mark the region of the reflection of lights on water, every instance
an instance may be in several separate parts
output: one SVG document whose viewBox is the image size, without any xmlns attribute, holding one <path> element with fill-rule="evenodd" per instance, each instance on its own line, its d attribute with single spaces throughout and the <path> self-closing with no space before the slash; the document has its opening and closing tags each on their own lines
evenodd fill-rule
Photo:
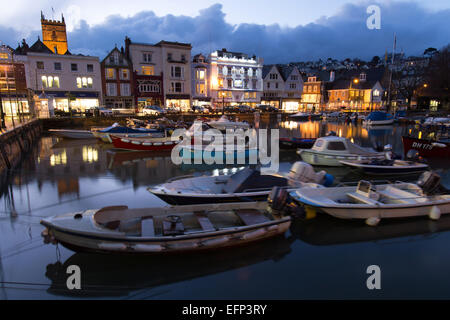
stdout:
<svg viewBox="0 0 450 320">
<path fill-rule="evenodd" d="M 338 133 L 339 137 L 342 137 L 342 129 L 339 129 L 339 135 Z"/>
<path fill-rule="evenodd" d="M 52 154 L 50 157 L 50 165 L 53 166 L 59 165 L 63 165 L 67 164 L 67 155 L 65 149 L 62 153 L 58 154 Z"/>
<path fill-rule="evenodd" d="M 95 149 L 91 147 L 85 146 L 84 146 L 82 151 L 83 157 L 83 161 L 89 163 L 98 161 L 98 150 Z"/>
<path fill-rule="evenodd" d="M 350 140 L 353 144 L 354 142 L 354 138 L 351 138 Z"/>
<path fill-rule="evenodd" d="M 418 137 L 420 140 L 422 137 L 422 131 L 420 131 Z"/>
</svg>

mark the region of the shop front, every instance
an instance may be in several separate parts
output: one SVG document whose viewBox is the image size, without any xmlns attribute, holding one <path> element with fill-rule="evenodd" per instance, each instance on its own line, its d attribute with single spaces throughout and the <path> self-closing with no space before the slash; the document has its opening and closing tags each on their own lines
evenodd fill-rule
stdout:
<svg viewBox="0 0 450 320">
<path fill-rule="evenodd" d="M 211 98 L 209 97 L 193 97 L 193 106 L 211 106 Z"/>
<path fill-rule="evenodd" d="M 15 95 L 1 94 L 1 105 L 3 109 L 4 116 L 12 116 L 16 117 L 20 114 L 30 114 L 30 107 L 28 99 L 26 95 Z"/>
<path fill-rule="evenodd" d="M 299 99 L 283 99 L 282 104 L 282 108 L 283 112 L 290 113 L 296 113 L 300 111 L 300 106 L 301 100 Z"/>
<path fill-rule="evenodd" d="M 47 100 L 45 101 L 39 101 L 42 106 L 46 104 L 51 107 L 56 111 L 71 112 L 69 111 L 80 112 L 84 112 L 88 109 L 100 106 L 99 92 L 67 92 L 63 91 L 59 92 L 51 92 L 47 91 L 37 97 L 37 100 Z"/>
<path fill-rule="evenodd" d="M 280 99 L 276 98 L 264 98 L 261 100 L 261 104 L 264 105 L 269 105 L 274 107 L 278 109 L 280 109 Z"/>
<path fill-rule="evenodd" d="M 181 94 L 179 95 L 173 94 L 169 94 L 167 95 L 166 96 L 166 103 L 165 105 L 167 109 L 177 110 L 183 112 L 189 112 L 191 108 L 191 104 L 190 95 L 185 95 Z"/>
</svg>

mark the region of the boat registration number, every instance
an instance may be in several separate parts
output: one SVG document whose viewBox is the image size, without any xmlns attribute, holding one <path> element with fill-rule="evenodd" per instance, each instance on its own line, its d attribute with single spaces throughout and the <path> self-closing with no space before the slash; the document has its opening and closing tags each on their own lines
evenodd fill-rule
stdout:
<svg viewBox="0 0 450 320">
<path fill-rule="evenodd" d="M 421 149 L 430 150 L 433 148 L 433 145 L 431 144 L 416 142 L 413 142 L 412 147 L 413 148 L 417 148 Z"/>
</svg>

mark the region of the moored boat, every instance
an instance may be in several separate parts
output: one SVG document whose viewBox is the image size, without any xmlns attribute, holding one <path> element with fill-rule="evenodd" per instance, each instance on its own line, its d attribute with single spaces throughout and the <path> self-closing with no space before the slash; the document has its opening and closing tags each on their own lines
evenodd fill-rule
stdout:
<svg viewBox="0 0 450 320">
<path fill-rule="evenodd" d="M 375 111 L 373 112 L 372 112 L 367 116 L 363 122 L 363 124 L 368 126 L 385 125 L 389 125 L 394 123 L 394 118 L 392 115 L 385 112 L 379 111 Z"/>
<path fill-rule="evenodd" d="M 402 136 L 402 139 L 404 151 L 405 154 L 409 152 L 409 150 L 417 150 L 421 156 L 426 157 L 437 158 L 441 158 L 445 159 L 450 157 L 450 140 L 448 139 L 433 140 L 429 139 L 422 139 L 410 136 Z"/>
<path fill-rule="evenodd" d="M 339 161 L 344 165 L 354 169 L 356 169 L 367 175 L 394 175 L 411 174 L 415 174 L 420 173 L 427 170 L 429 166 L 426 164 L 412 161 L 402 160 L 390 160 L 387 159 L 383 160 L 363 160 L 343 161 Z"/>
<path fill-rule="evenodd" d="M 347 186 L 327 188 L 323 190 L 319 189 L 304 188 L 291 192 L 290 196 L 303 205 L 326 213 L 338 218 L 347 219 L 365 219 L 367 224 L 374 226 L 379 223 L 381 219 L 392 218 L 400 218 L 420 216 L 428 216 L 432 219 L 439 219 L 440 215 L 450 213 L 450 195 L 433 193 L 437 188 L 439 181 L 434 174 L 427 172 L 422 175 L 417 184 L 400 182 L 389 184 L 373 185 L 367 181 L 360 181 L 357 186 Z"/>
<path fill-rule="evenodd" d="M 93 132 L 94 136 L 99 139 L 106 143 L 112 143 L 111 135 L 114 135 L 118 137 L 136 137 L 134 138 L 141 137 L 145 138 L 158 137 L 165 135 L 162 131 L 158 129 L 134 128 L 122 126 L 115 124 L 110 127 Z"/>
<path fill-rule="evenodd" d="M 314 144 L 316 140 L 315 138 L 300 138 L 294 137 L 290 138 L 284 137 L 286 138 L 281 138 L 279 139 L 279 143 L 280 149 L 299 149 L 297 148 L 306 149 L 311 149 Z"/>
<path fill-rule="evenodd" d="M 91 139 L 95 138 L 92 132 L 88 130 L 84 130 L 66 129 L 49 129 L 48 131 L 53 134 L 57 136 L 62 138 L 75 139 Z"/>
<path fill-rule="evenodd" d="M 291 217 L 275 210 L 268 210 L 268 202 L 249 202 L 241 203 L 148 208 L 144 209 L 130 209 L 125 206 L 106 207 L 99 210 L 89 210 L 48 218 L 40 221 L 46 228 L 43 233 L 45 240 L 54 243 L 60 243 L 69 248 L 79 251 L 87 251 L 117 253 L 140 253 L 151 254 L 176 253 L 219 249 L 234 246 L 247 244 L 279 235 L 287 231 L 291 223 Z"/>
<path fill-rule="evenodd" d="M 385 154 L 381 152 L 377 152 L 370 148 L 363 148 L 342 137 L 332 136 L 318 138 L 315 142 L 314 145 L 311 149 L 300 149 L 296 152 L 301 156 L 302 160 L 312 165 L 323 166 L 344 166 L 340 161 L 353 160 L 374 160 L 376 159 L 381 160 L 385 159 Z"/>
<path fill-rule="evenodd" d="M 206 175 L 195 177 L 191 176 L 172 179 L 163 184 L 148 188 L 148 191 L 170 204 L 192 204 L 215 203 L 246 201 L 257 201 L 266 200 L 272 188 L 276 186 L 287 189 L 293 189 L 307 186 L 310 187 L 318 187 L 331 186 L 334 177 L 323 171 L 316 173 L 310 165 L 300 162 L 296 162 L 292 167 L 288 174 L 262 174 L 258 169 L 245 168 L 239 171 L 231 170 L 232 174 L 220 175 Z"/>
<path fill-rule="evenodd" d="M 146 151 L 159 151 L 170 150 L 174 148 L 179 141 L 172 141 L 171 137 L 154 138 L 150 138 L 128 137 L 117 137 L 113 135 L 110 135 L 114 148 L 127 150 Z"/>
<path fill-rule="evenodd" d="M 224 115 L 218 120 L 216 120 L 207 122 L 207 124 L 213 128 L 223 131 L 230 129 L 236 130 L 237 129 L 242 129 L 244 130 L 249 129 L 249 124 L 245 122 L 231 121 Z"/>
</svg>

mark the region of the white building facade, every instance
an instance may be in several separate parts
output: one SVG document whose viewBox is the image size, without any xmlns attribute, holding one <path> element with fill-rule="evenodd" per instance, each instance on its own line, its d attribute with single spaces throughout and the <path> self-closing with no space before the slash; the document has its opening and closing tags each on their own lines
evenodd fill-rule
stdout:
<svg viewBox="0 0 450 320">
<path fill-rule="evenodd" d="M 192 83 L 192 89 L 191 87 L 193 105 L 199 106 L 211 105 L 211 95 L 210 84 L 211 76 L 210 65 L 205 56 L 200 54 L 194 56 L 191 67 Z"/>
<path fill-rule="evenodd" d="M 83 112 L 90 108 L 100 106 L 102 102 L 102 93 L 101 70 L 98 57 L 77 55 L 62 55 L 45 53 L 29 52 L 24 56 L 20 60 L 24 60 L 26 73 L 27 85 L 35 94 L 34 99 L 38 110 L 44 110 L 48 109 L 51 115 L 56 110 L 68 112 L 73 111 Z"/>
<path fill-rule="evenodd" d="M 211 53 L 209 57 L 211 76 L 210 84 L 211 96 L 213 103 L 217 108 L 223 105 L 247 105 L 254 107 L 260 102 L 263 90 L 263 81 L 262 77 L 263 59 L 255 57 L 249 57 L 247 54 L 227 51 L 225 48 Z"/>
<path fill-rule="evenodd" d="M 286 112 L 298 112 L 300 106 L 303 89 L 303 80 L 299 70 L 296 66 L 282 65 L 268 65 L 263 67 L 263 73 L 264 91 L 260 102 L 263 104 L 271 105 Z"/>
</svg>

